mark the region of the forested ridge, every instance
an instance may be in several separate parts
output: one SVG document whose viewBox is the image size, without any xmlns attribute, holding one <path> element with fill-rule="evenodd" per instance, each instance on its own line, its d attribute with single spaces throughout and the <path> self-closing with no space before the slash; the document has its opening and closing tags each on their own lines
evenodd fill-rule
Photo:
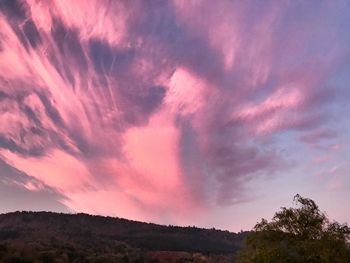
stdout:
<svg viewBox="0 0 350 263">
<path fill-rule="evenodd" d="M 234 255 L 242 246 L 245 233 L 238 234 L 214 229 L 205 229 L 194 227 L 167 226 L 141 222 L 118 218 L 95 216 L 84 214 L 61 214 L 49 212 L 16 212 L 0 215 L 0 258 L 2 262 L 51 262 L 227 262 L 232 262 Z M 12 261 L 21 259 L 26 261 Z"/>
</svg>

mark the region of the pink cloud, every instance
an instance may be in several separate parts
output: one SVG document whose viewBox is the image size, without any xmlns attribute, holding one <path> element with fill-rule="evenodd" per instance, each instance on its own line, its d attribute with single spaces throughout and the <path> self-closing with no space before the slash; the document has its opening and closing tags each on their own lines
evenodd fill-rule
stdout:
<svg viewBox="0 0 350 263">
<path fill-rule="evenodd" d="M 326 163 L 331 159 L 330 156 L 319 156 L 321 157 L 317 157 L 312 160 L 312 163 L 317 165 L 321 164 Z"/>
<path fill-rule="evenodd" d="M 250 105 L 252 106 L 243 107 L 243 109 L 238 112 L 234 118 L 241 120 L 245 122 L 250 122 L 254 123 L 255 127 L 255 133 L 259 134 L 270 133 L 274 132 L 276 130 L 281 128 L 286 121 L 287 116 L 293 116 L 293 109 L 295 110 L 302 102 L 303 98 L 302 93 L 297 89 L 289 87 L 285 88 L 278 89 L 261 103 Z"/>
<path fill-rule="evenodd" d="M 300 138 L 303 142 L 311 144 L 315 144 L 321 141 L 322 140 L 328 140 L 335 139 L 337 136 L 337 131 L 332 130 L 328 129 L 323 129 L 325 130 L 317 130 L 309 134 L 301 136 Z"/>
<path fill-rule="evenodd" d="M 247 2 L 220 1 L 214 4 L 210 1 L 136 2 L 115 2 L 93 1 L 87 5 L 84 1 L 56 1 L 42 2 L 28 0 L 0 5 L 0 146 L 2 157 L 13 166 L 38 180 L 37 185 L 30 182 L 22 185 L 29 191 L 39 191 L 41 183 L 55 189 L 65 196 L 64 204 L 73 210 L 143 219 L 158 219 L 169 218 L 179 220 L 207 212 L 219 205 L 229 205 L 246 200 L 245 186 L 260 175 L 271 174 L 287 167 L 288 160 L 273 142 L 288 132 L 295 132 L 298 139 L 289 142 L 310 144 L 334 139 L 338 134 L 335 128 L 325 128 L 332 120 L 330 108 L 336 99 L 336 91 L 325 84 L 343 60 L 337 50 L 342 48 L 328 39 L 329 30 L 315 30 L 315 26 L 322 21 L 309 5 L 271 4 L 253 6 Z M 325 14 L 325 20 L 336 27 L 340 21 L 332 22 L 334 9 L 326 4 L 316 8 L 315 12 Z M 301 15 L 295 10 L 305 10 L 305 16 L 295 19 Z M 325 158 L 313 160 L 318 164 L 326 162 Z M 336 150 L 341 146 L 332 143 L 331 149 Z"/>
<path fill-rule="evenodd" d="M 61 151 L 54 151 L 43 157 L 36 158 L 30 157 L 24 157 L 14 154 L 9 151 L 2 151 L 1 154 L 11 165 L 38 179 L 48 185 L 56 188 L 62 192 L 73 192 L 88 187 L 90 182 L 93 182 L 89 173 L 83 163 L 66 153 Z"/>
</svg>

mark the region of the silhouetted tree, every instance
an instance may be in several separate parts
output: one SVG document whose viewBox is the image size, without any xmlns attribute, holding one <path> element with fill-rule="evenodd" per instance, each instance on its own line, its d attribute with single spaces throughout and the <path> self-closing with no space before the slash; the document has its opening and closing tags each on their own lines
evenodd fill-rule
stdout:
<svg viewBox="0 0 350 263">
<path fill-rule="evenodd" d="M 262 218 L 261 222 L 256 224 L 252 232 L 247 236 L 246 247 L 238 254 L 238 262 L 244 263 L 265 262 L 273 263 L 274 262 L 309 262 L 326 263 L 330 262 L 335 263 L 350 262 L 350 251 L 347 243 L 350 233 L 350 228 L 345 224 L 340 224 L 337 222 L 330 222 L 326 215 L 319 210 L 319 208 L 313 200 L 296 195 L 293 200 L 299 205 L 295 208 L 288 208 L 282 207 L 280 211 L 275 214 L 271 222 Z"/>
</svg>

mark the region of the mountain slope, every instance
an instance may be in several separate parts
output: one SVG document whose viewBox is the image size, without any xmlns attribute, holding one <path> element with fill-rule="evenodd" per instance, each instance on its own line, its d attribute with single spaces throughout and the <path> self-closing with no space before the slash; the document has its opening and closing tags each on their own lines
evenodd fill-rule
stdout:
<svg viewBox="0 0 350 263">
<path fill-rule="evenodd" d="M 48 212 L 16 212 L 0 215 L 0 262 L 13 262 L 13 257 L 17 260 L 28 260 L 19 262 L 227 262 L 232 262 L 234 254 L 242 245 L 245 233 L 238 234 L 212 229 L 204 229 L 193 227 L 187 227 L 165 226 L 128 220 L 124 219 L 80 214 L 60 214 Z"/>
</svg>

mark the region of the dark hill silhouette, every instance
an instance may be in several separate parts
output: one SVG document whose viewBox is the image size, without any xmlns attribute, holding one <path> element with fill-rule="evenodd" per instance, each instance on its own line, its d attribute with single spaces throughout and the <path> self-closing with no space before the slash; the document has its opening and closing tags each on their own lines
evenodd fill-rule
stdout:
<svg viewBox="0 0 350 263">
<path fill-rule="evenodd" d="M 95 216 L 84 214 L 62 214 L 47 212 L 16 212 L 0 215 L 0 262 L 7 262 L 232 262 L 234 255 L 242 246 L 245 233 L 238 234 L 214 229 L 205 229 L 194 227 L 188 227 L 166 226 L 149 223 L 145 223 L 118 218 Z"/>
</svg>

